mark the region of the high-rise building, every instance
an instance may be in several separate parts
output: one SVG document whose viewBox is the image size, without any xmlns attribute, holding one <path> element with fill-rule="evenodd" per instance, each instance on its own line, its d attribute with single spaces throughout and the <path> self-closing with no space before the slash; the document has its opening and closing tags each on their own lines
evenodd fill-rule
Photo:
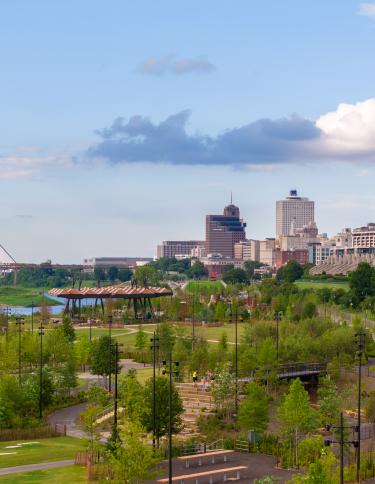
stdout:
<svg viewBox="0 0 375 484">
<path fill-rule="evenodd" d="M 192 250 L 199 246 L 204 245 L 204 241 L 189 240 L 187 241 L 164 241 L 159 245 L 157 247 L 157 258 L 184 258 L 191 257 Z"/>
<path fill-rule="evenodd" d="M 206 248 L 207 254 L 219 253 L 225 258 L 234 258 L 234 245 L 242 240 L 246 239 L 245 229 L 246 225 L 240 217 L 240 213 L 239 208 L 231 203 L 231 204 L 225 207 L 224 210 L 223 215 L 206 215 Z"/>
<path fill-rule="evenodd" d="M 275 239 L 273 238 L 266 238 L 265 240 L 261 240 L 259 244 L 259 261 L 264 264 L 269 265 L 267 266 L 273 267 L 275 263 Z"/>
<path fill-rule="evenodd" d="M 283 200 L 276 201 L 276 238 L 279 238 L 280 236 L 295 235 L 295 231 L 304 227 L 312 224 L 315 222 L 314 217 L 314 201 L 311 201 L 307 198 L 298 196 L 297 190 L 291 190 L 288 196 Z"/>
<path fill-rule="evenodd" d="M 235 259 L 240 260 L 247 261 L 245 260 L 259 261 L 260 253 L 259 255 L 260 247 L 260 240 L 249 239 L 251 240 L 240 241 L 234 245 L 234 253 Z"/>
</svg>

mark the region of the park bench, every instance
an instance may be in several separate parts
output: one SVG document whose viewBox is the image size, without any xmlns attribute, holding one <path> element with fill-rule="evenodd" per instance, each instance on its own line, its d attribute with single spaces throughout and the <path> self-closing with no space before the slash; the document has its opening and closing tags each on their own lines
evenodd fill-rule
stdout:
<svg viewBox="0 0 375 484">
<path fill-rule="evenodd" d="M 233 453 L 235 450 L 216 450 L 218 451 L 213 451 L 185 456 L 178 457 L 178 460 L 185 460 L 185 468 L 189 468 L 191 462 L 198 461 L 198 466 L 203 466 L 203 461 L 207 458 L 213 464 L 215 464 L 215 458 L 223 456 L 224 462 L 227 462 L 227 458 L 228 454 Z"/>
<path fill-rule="evenodd" d="M 214 484 L 214 476 L 223 476 L 223 482 L 232 481 L 241 479 L 240 471 L 248 468 L 245 466 L 238 466 L 236 467 L 232 467 L 219 469 L 197 473 L 183 475 L 172 477 L 172 481 L 180 484 L 184 484 L 185 481 L 193 479 L 195 482 L 195 484 L 203 483 L 203 478 L 208 477 L 209 479 L 208 484 Z M 164 478 L 156 481 L 161 484 L 168 483 L 170 479 Z M 229 478 L 228 474 L 233 476 L 230 477 Z"/>
</svg>

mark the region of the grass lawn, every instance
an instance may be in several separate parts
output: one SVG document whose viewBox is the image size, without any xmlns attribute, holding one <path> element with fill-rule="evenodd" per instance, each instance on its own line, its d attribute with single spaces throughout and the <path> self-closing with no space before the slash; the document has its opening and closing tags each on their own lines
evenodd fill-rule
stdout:
<svg viewBox="0 0 375 484">
<path fill-rule="evenodd" d="M 299 288 L 304 289 L 319 289 L 323 288 L 336 289 L 342 289 L 346 291 L 350 290 L 349 289 L 349 282 L 331 282 L 317 281 L 319 282 L 311 281 L 296 281 L 295 283 Z"/>
<path fill-rule="evenodd" d="M 0 442 L 0 468 L 22 465 L 55 461 L 69 459 L 73 459 L 77 451 L 85 450 L 86 444 L 84 440 L 70 437 L 56 437 L 54 438 L 36 439 L 32 441 L 22 441 Z M 12 447 L 22 443 L 28 443 L 16 448 Z M 35 444 L 30 442 L 36 442 Z"/>
<path fill-rule="evenodd" d="M 21 307 L 31 307 L 33 303 L 36 308 L 44 302 L 51 306 L 60 304 L 56 301 L 48 298 L 42 295 L 43 289 L 39 288 L 33 288 L 18 286 L 14 287 L 8 286 L 0 286 L 0 305 L 16 306 Z"/>
<path fill-rule="evenodd" d="M 60 484 L 65 484 L 69 482 L 73 484 L 87 483 L 86 475 L 86 471 L 85 467 L 79 466 L 70 466 L 68 467 L 42 470 L 16 474 L 0 477 L 0 483 L 23 484 L 41 483 Z"/>
<path fill-rule="evenodd" d="M 194 294 L 204 293 L 213 294 L 221 293 L 224 288 L 221 282 L 217 281 L 189 281 L 185 289 L 188 292 Z"/>
</svg>

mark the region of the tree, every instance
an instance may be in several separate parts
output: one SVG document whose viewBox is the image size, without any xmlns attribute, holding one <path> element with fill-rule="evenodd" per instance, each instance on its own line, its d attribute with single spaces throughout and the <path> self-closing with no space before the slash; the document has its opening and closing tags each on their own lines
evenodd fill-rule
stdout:
<svg viewBox="0 0 375 484">
<path fill-rule="evenodd" d="M 290 260 L 283 266 L 277 271 L 277 279 L 278 281 L 289 282 L 293 282 L 301 278 L 303 274 L 303 268 L 297 261 L 291 260 Z"/>
<path fill-rule="evenodd" d="M 97 429 L 97 424 L 96 422 L 98 414 L 99 409 L 96 405 L 89 404 L 80 415 L 80 420 L 82 424 L 84 430 L 88 438 L 88 448 L 89 452 L 94 452 L 98 450 L 101 435 L 100 434 Z"/>
<path fill-rule="evenodd" d="M 243 267 L 247 275 L 247 277 L 249 280 L 253 279 L 254 275 L 254 270 L 262 266 L 262 263 L 258 261 L 248 260 L 247 259 L 244 263 Z"/>
<path fill-rule="evenodd" d="M 121 376 L 119 383 L 119 396 L 121 405 L 124 409 L 125 415 L 126 418 L 133 421 L 135 420 L 139 420 L 143 410 L 144 402 L 144 390 L 142 386 L 137 379 L 136 370 L 131 369 L 124 375 L 126 376 Z"/>
<path fill-rule="evenodd" d="M 137 285 L 144 287 L 153 286 L 157 286 L 159 282 L 160 277 L 158 271 L 152 266 L 148 264 L 137 267 L 134 272 L 134 280 Z"/>
<path fill-rule="evenodd" d="M 65 316 L 63 319 L 63 326 L 62 324 L 64 335 L 67 341 L 71 343 L 75 341 L 76 337 L 75 331 L 72 323 L 69 317 Z"/>
<path fill-rule="evenodd" d="M 119 270 L 116 266 L 113 266 L 109 267 L 107 272 L 107 276 L 111 283 L 114 283 L 118 278 L 119 274 Z"/>
<path fill-rule="evenodd" d="M 239 413 L 239 423 L 242 429 L 246 431 L 254 430 L 259 432 L 264 431 L 267 426 L 269 418 L 269 399 L 263 387 L 254 382 L 250 382 L 246 387 L 245 392 L 245 397 L 240 404 Z"/>
<path fill-rule="evenodd" d="M 138 332 L 136 333 L 136 337 L 135 346 L 139 352 L 143 352 L 146 348 L 147 347 L 148 339 L 146 334 L 141 324 L 138 327 Z"/>
<path fill-rule="evenodd" d="M 341 404 L 341 397 L 338 391 L 338 389 L 334 381 L 328 376 L 320 379 L 317 393 L 318 395 L 318 401 L 323 422 L 324 425 L 329 424 L 334 424 L 338 422 L 338 420 Z"/>
<path fill-rule="evenodd" d="M 232 284 L 240 283 L 244 283 L 248 282 L 247 275 L 246 271 L 240 268 L 232 268 L 226 271 L 225 271 L 222 277 L 222 280 L 226 283 L 234 283 Z"/>
<path fill-rule="evenodd" d="M 299 456 L 298 451 L 299 447 L 299 443 L 303 434 L 316 428 L 317 422 L 316 414 L 310 405 L 309 401 L 309 397 L 300 380 L 297 378 L 292 383 L 282 405 L 279 409 L 278 415 L 282 424 L 282 428 L 286 441 L 289 442 L 291 450 L 291 462 L 298 467 L 299 463 Z"/>
<path fill-rule="evenodd" d="M 100 282 L 105 280 L 106 275 L 105 274 L 105 270 L 101 267 L 97 267 L 97 265 L 94 269 L 94 275 L 95 279 L 97 282 L 98 286 L 100 286 Z"/>
<path fill-rule="evenodd" d="M 211 388 L 212 396 L 217 410 L 224 415 L 227 420 L 229 420 L 234 410 L 235 406 L 236 382 L 233 373 L 231 372 L 230 365 L 226 363 L 222 368 L 215 371 L 215 378 L 212 383 Z"/>
<path fill-rule="evenodd" d="M 129 268 L 121 268 L 118 273 L 118 279 L 122 282 L 130 281 L 132 277 L 133 273 L 132 272 Z"/>
<path fill-rule="evenodd" d="M 118 443 L 110 457 L 110 461 L 113 466 L 114 474 L 114 481 L 129 484 L 140 484 L 151 479 L 154 475 L 154 466 L 157 461 L 157 456 L 154 455 L 152 448 L 143 438 L 143 430 L 139 422 L 127 419 L 121 427 L 120 435 L 122 442 Z"/>
<path fill-rule="evenodd" d="M 365 299 L 366 297 L 375 295 L 375 268 L 366 262 L 362 262 L 358 264 L 358 265 L 356 270 L 350 273 L 349 278 L 350 288 L 350 292 L 352 295 L 352 301 L 355 306 Z"/>
<path fill-rule="evenodd" d="M 314 317 L 315 316 L 317 311 L 316 306 L 312 301 L 309 301 L 304 304 L 301 316 L 302 316 L 302 319 L 310 319 Z"/>
<path fill-rule="evenodd" d="M 163 320 L 158 326 L 157 331 L 157 335 L 159 339 L 159 343 L 160 353 L 163 358 L 167 360 L 176 340 L 175 333 L 173 326 L 169 323 Z"/>
<path fill-rule="evenodd" d="M 168 433 L 169 423 L 169 379 L 165 377 L 156 377 L 155 384 L 156 389 L 155 393 L 156 409 L 156 438 L 159 446 L 160 438 Z M 141 422 L 142 424 L 148 432 L 152 432 L 153 428 L 153 378 L 147 380 L 144 388 L 143 399 L 143 411 L 141 417 Z M 182 424 L 181 415 L 184 409 L 179 393 L 174 384 L 172 386 L 172 433 L 175 434 L 179 433 L 182 429 Z"/>
<path fill-rule="evenodd" d="M 98 375 L 107 376 L 116 372 L 116 368 L 118 368 L 118 362 L 115 361 L 115 349 L 113 344 L 114 340 L 108 336 L 101 336 L 101 337 L 93 341 L 92 345 L 91 358 L 91 373 Z"/>
<path fill-rule="evenodd" d="M 188 269 L 187 274 L 189 278 L 195 279 L 199 279 L 205 277 L 207 277 L 208 273 L 207 269 L 201 261 L 197 260 L 196 261 L 192 263 L 191 267 Z"/>
</svg>

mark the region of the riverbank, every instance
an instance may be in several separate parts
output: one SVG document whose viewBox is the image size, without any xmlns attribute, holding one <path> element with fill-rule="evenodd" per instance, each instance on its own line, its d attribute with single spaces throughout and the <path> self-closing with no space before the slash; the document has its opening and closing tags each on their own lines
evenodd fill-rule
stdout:
<svg viewBox="0 0 375 484">
<path fill-rule="evenodd" d="M 44 305 L 53 306 L 61 305 L 61 303 L 53 299 L 47 297 L 43 295 L 43 288 L 18 286 L 14 287 L 8 286 L 0 286 L 0 306 L 11 306 L 31 308 L 33 306 L 37 308 L 44 304 Z"/>
</svg>

